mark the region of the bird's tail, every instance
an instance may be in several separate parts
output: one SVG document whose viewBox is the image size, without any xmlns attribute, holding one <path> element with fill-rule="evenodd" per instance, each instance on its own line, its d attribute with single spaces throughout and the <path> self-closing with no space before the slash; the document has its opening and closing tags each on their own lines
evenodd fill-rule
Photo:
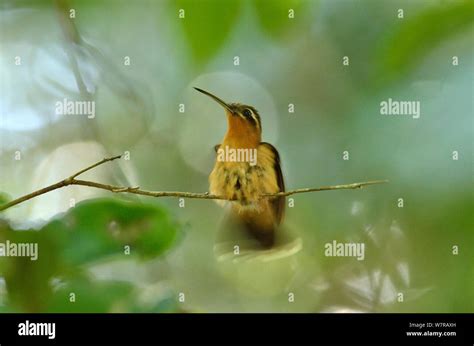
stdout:
<svg viewBox="0 0 474 346">
<path fill-rule="evenodd" d="M 218 260 L 232 259 L 233 260 L 244 260 L 263 256 L 266 260 L 270 258 L 278 258 L 288 256 L 299 251 L 302 246 L 301 239 L 294 232 L 290 232 L 287 227 L 277 226 L 270 232 L 264 232 L 253 225 L 246 225 L 239 219 L 229 215 L 223 221 L 219 228 L 214 245 L 214 254 Z"/>
</svg>

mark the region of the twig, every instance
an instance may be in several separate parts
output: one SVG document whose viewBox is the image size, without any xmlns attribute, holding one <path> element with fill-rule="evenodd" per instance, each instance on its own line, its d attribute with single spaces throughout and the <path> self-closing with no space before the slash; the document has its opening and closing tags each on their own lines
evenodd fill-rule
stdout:
<svg viewBox="0 0 474 346">
<path fill-rule="evenodd" d="M 222 196 L 212 195 L 207 192 L 203 193 L 184 192 L 172 191 L 151 191 L 143 190 L 138 187 L 129 187 L 117 186 L 84 180 L 76 179 L 76 177 L 94 168 L 107 162 L 118 159 L 122 156 L 120 155 L 108 158 L 106 158 L 94 164 L 75 173 L 69 177 L 56 183 L 18 198 L 0 206 L 0 212 L 33 198 L 57 189 L 72 185 L 87 186 L 110 191 L 116 193 L 128 193 L 156 197 L 176 197 L 202 199 L 227 200 L 233 200 Z M 262 197 L 265 198 L 284 197 L 299 193 L 333 190 L 352 189 L 358 189 L 366 186 L 378 184 L 387 183 L 387 180 L 376 180 L 374 181 L 360 182 L 351 184 L 337 185 L 315 188 L 305 188 L 270 194 L 263 194 Z"/>
<path fill-rule="evenodd" d="M 71 176 L 70 179 L 73 179 L 81 174 L 107 162 L 115 160 L 121 158 L 121 154 L 110 158 L 106 158 L 84 169 L 83 169 L 76 173 Z"/>
<path fill-rule="evenodd" d="M 273 197 L 289 196 L 294 194 L 310 192 L 326 191 L 330 190 L 351 189 L 358 189 L 362 188 L 366 186 L 385 183 L 388 183 L 388 180 L 373 180 L 375 181 L 361 182 L 353 183 L 349 184 L 337 185 L 328 186 L 316 188 L 304 188 L 288 191 L 271 194 L 264 194 L 264 196 Z"/>
<path fill-rule="evenodd" d="M 109 158 L 106 158 L 86 168 L 81 170 L 69 177 L 57 183 L 51 185 L 18 198 L 0 206 L 0 211 L 5 210 L 13 206 L 38 196 L 63 187 L 71 185 L 76 185 L 77 180 L 74 178 L 81 174 L 107 162 L 115 160 L 121 157 L 120 155 Z"/>
</svg>

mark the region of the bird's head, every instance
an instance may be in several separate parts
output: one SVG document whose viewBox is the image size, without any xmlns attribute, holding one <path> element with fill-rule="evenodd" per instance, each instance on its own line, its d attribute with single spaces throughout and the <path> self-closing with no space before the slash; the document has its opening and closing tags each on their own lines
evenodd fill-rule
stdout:
<svg viewBox="0 0 474 346">
<path fill-rule="evenodd" d="M 238 147 L 256 147 L 260 143 L 262 130 L 260 117 L 257 110 L 254 107 L 238 103 L 227 103 L 211 93 L 196 87 L 195 88 L 196 90 L 210 97 L 224 108 L 227 117 L 228 127 L 224 140 L 225 142 L 227 139 L 228 144 L 237 146 Z"/>
</svg>

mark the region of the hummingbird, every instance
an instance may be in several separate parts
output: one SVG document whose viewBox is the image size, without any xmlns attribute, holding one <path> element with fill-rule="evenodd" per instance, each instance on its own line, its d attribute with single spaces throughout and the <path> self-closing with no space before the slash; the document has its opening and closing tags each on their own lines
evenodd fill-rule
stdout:
<svg viewBox="0 0 474 346">
<path fill-rule="evenodd" d="M 218 159 L 220 155 L 216 155 L 216 160 L 212 171 L 209 177 L 209 190 L 211 194 L 220 196 L 231 201 L 230 212 L 232 219 L 239 224 L 239 228 L 257 243 L 262 248 L 270 248 L 274 245 L 276 230 L 283 220 L 285 205 L 285 196 L 265 197 L 261 195 L 276 193 L 285 191 L 284 181 L 278 152 L 273 145 L 262 141 L 262 127 L 260 115 L 254 107 L 239 103 L 228 103 L 207 91 L 195 87 L 196 90 L 210 97 L 224 108 L 227 121 L 227 130 L 221 142 L 214 147 L 216 153 L 224 149 L 236 152 L 252 151 L 256 153 L 256 162 Z M 224 206 L 227 201 L 217 201 Z"/>
</svg>

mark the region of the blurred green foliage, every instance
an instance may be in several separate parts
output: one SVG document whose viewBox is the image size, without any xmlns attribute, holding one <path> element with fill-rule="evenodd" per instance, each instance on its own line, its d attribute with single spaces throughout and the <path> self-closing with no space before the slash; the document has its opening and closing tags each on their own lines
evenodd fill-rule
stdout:
<svg viewBox="0 0 474 346">
<path fill-rule="evenodd" d="M 378 88 L 382 86 L 387 87 L 387 84 L 397 80 L 401 74 L 402 75 L 415 66 L 427 56 L 436 47 L 448 38 L 456 35 L 474 24 L 474 1 L 455 1 L 446 5 L 447 6 L 430 8 L 416 15 L 406 14 L 403 24 L 394 30 L 391 36 L 384 40 L 378 53 L 375 60 L 377 67 L 374 74 L 375 84 Z M 452 57 L 445 57 L 449 59 Z"/>
<path fill-rule="evenodd" d="M 184 9 L 185 20 L 180 21 L 181 24 L 196 62 L 201 63 L 206 62 L 217 53 L 219 49 L 225 42 L 238 19 L 240 12 L 242 1 L 238 0 L 228 0 L 224 1 L 214 0 L 203 0 L 199 1 L 189 0 L 178 0 L 172 2 L 176 7 L 177 16 L 180 10 Z"/>
<path fill-rule="evenodd" d="M 303 0 L 255 0 L 253 2 L 261 28 L 272 37 L 277 38 L 283 38 L 293 32 L 294 33 L 297 28 L 308 19 L 308 13 L 311 3 L 315 3 L 317 1 Z M 292 10 L 292 18 L 288 18 Z M 298 15 L 298 20 L 292 20 L 297 17 Z"/>
<path fill-rule="evenodd" d="M 7 194 L 3 192 L 0 192 L 0 205 L 4 204 L 11 200 L 10 196 Z"/>
<path fill-rule="evenodd" d="M 184 17 L 180 22 L 196 63 L 205 63 L 212 59 L 231 36 L 240 17 L 245 3 L 240 0 L 228 0 L 224 1 L 216 0 L 178 0 L 172 2 L 179 16 L 179 10 L 185 10 Z M 286 37 L 308 19 L 307 11 L 311 5 L 311 0 L 256 0 L 248 3 L 254 8 L 260 29 L 272 37 L 277 39 Z M 293 17 L 289 18 L 290 9 Z M 293 20 L 297 15 L 299 20 Z"/>
<path fill-rule="evenodd" d="M 113 303 L 120 301 L 129 304 L 133 296 L 132 286 L 126 283 L 98 282 L 91 279 L 87 274 L 86 267 L 110 256 L 127 258 L 150 259 L 161 255 L 177 241 L 180 227 L 163 208 L 145 204 L 128 202 L 117 199 L 102 198 L 85 201 L 72 208 L 66 213 L 58 216 L 38 230 L 13 230 L 5 220 L 1 221 L 0 242 L 38 244 L 38 260 L 32 260 L 28 257 L 9 257 L 1 258 L 0 275 L 4 276 L 8 295 L 6 310 L 39 311 L 86 311 L 105 312 L 110 311 Z M 69 292 L 74 292 L 77 297 L 77 303 L 69 303 Z M 53 279 L 63 281 L 58 290 L 54 288 Z"/>
</svg>

